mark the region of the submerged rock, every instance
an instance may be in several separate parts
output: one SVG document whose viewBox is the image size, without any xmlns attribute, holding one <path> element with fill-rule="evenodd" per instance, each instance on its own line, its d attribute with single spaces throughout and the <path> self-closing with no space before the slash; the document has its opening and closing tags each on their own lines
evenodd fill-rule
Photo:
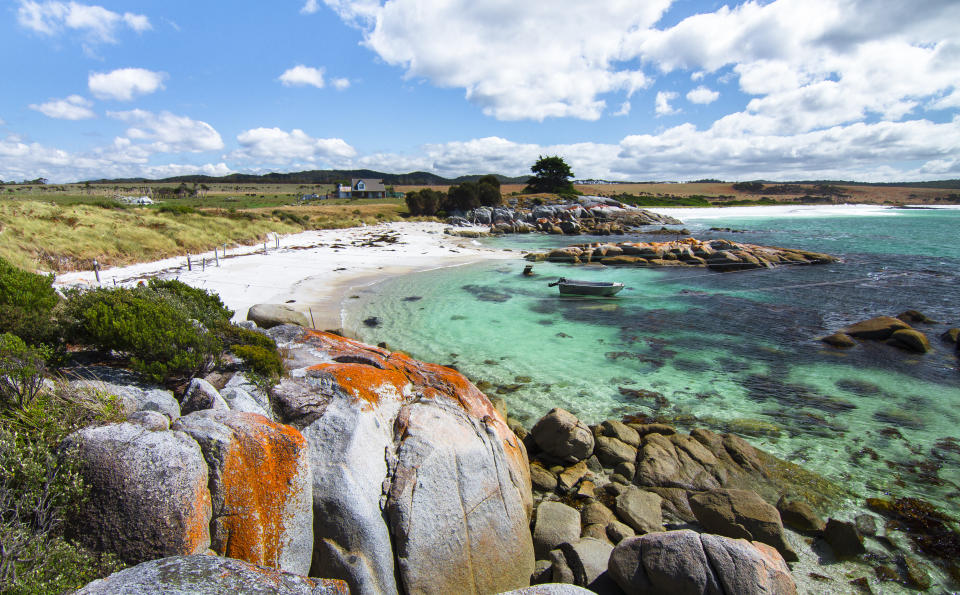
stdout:
<svg viewBox="0 0 960 595">
<path fill-rule="evenodd" d="M 824 540 L 829 544 L 838 558 L 851 558 L 857 556 L 866 552 L 863 542 L 863 538 L 858 531 L 855 524 L 851 522 L 841 521 L 831 518 L 827 522 L 823 531 Z"/>
<path fill-rule="evenodd" d="M 930 343 L 924 334 L 914 329 L 901 329 L 894 332 L 890 338 L 890 342 L 896 346 L 915 353 L 926 353 L 931 351 Z"/>
<path fill-rule="evenodd" d="M 853 324 L 841 330 L 841 332 L 855 338 L 875 340 L 885 340 L 891 337 L 895 331 L 903 329 L 911 329 L 910 325 L 896 318 L 885 316 L 880 316 Z"/>
</svg>

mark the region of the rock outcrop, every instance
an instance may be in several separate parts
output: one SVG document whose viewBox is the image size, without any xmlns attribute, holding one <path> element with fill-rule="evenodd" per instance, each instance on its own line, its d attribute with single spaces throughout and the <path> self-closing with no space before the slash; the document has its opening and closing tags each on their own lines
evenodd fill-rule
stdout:
<svg viewBox="0 0 960 595">
<path fill-rule="evenodd" d="M 77 591 L 76 595 L 216 595 L 231 593 L 247 595 L 349 595 L 350 591 L 343 581 L 331 579 L 314 579 L 270 568 L 261 567 L 239 560 L 206 555 L 190 555 L 163 558 L 142 563 L 91 583 Z"/>
<path fill-rule="evenodd" d="M 787 265 L 823 264 L 838 261 L 835 257 L 825 254 L 800 250 L 734 242 L 727 240 L 699 240 L 689 237 L 681 240 L 664 242 L 626 242 L 615 244 L 594 243 L 574 245 L 544 253 L 531 253 L 525 256 L 526 260 L 574 263 L 598 263 L 609 266 L 663 267 L 672 266 L 704 267 L 720 272 L 739 271 Z"/>
<path fill-rule="evenodd" d="M 304 575 L 309 574 L 313 550 L 312 478 L 306 441 L 296 428 L 275 423 L 258 414 L 231 411 L 207 410 L 188 414 L 174 424 L 173 429 L 182 431 L 196 440 L 208 465 L 213 516 L 211 524 L 211 549 L 220 555 Z"/>
<path fill-rule="evenodd" d="M 932 348 L 928 339 L 924 333 L 910 326 L 907 321 L 933 324 L 934 322 L 919 312 L 912 310 L 908 310 L 897 317 L 879 316 L 858 322 L 848 326 L 835 333 L 819 339 L 825 343 L 838 348 L 846 348 L 856 346 L 856 339 L 863 340 L 884 341 L 888 344 L 913 353 L 924 354 L 930 352 Z"/>
<path fill-rule="evenodd" d="M 626 539 L 614 548 L 609 560 L 609 574 L 624 592 L 640 595 L 666 593 L 762 595 L 774 593 L 780 595 L 796 594 L 796 586 L 785 562 L 776 551 L 765 544 L 684 530 L 650 534 Z"/>
<path fill-rule="evenodd" d="M 76 446 L 84 480 L 91 487 L 91 496 L 81 507 L 80 513 L 69 524 L 70 533 L 93 550 L 113 552 L 126 562 L 134 564 L 166 556 L 204 553 L 210 546 L 211 497 L 208 488 L 208 471 L 199 445 L 182 431 L 150 431 L 137 424 L 120 423 L 82 429 L 68 437 L 68 443 Z"/>
<path fill-rule="evenodd" d="M 272 397 L 283 420 L 300 428 L 308 442 L 313 479 L 314 533 L 315 549 L 311 574 L 343 578 L 355 593 L 438 592 L 503 592 L 529 584 L 534 558 L 529 523 L 532 506 L 528 462 L 525 449 L 487 398 L 460 374 L 448 368 L 416 361 L 406 356 L 332 335 L 285 326 L 274 329 L 269 333 L 288 354 L 291 376 L 272 389 Z"/>
<path fill-rule="evenodd" d="M 548 454 L 564 462 L 573 463 L 586 459 L 594 450 L 594 437 L 590 429 L 569 412 L 560 408 L 555 408 L 537 422 L 529 432 L 539 448 Z"/>
</svg>

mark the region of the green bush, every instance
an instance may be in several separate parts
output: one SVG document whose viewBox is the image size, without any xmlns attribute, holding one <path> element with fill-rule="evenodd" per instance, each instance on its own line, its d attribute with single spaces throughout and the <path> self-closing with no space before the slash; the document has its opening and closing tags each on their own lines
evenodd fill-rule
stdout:
<svg viewBox="0 0 960 595">
<path fill-rule="evenodd" d="M 21 270 L 0 258 L 0 332 L 8 332 L 18 336 L 27 344 L 34 345 L 43 343 L 52 344 L 56 341 L 57 329 L 53 322 L 52 313 L 60 298 L 52 286 L 54 276 L 38 275 Z"/>
<path fill-rule="evenodd" d="M 198 288 L 195 288 L 177 280 L 169 280 L 151 279 L 148 284 L 148 289 L 181 309 L 189 318 L 198 320 L 206 327 L 211 328 L 224 321 L 229 321 L 234 312 L 225 306 L 219 296 Z"/>
<path fill-rule="evenodd" d="M 50 349 L 44 346 L 29 347 L 17 336 L 9 333 L 5 333 L 0 336 L 0 408 L 15 407 L 22 410 L 29 406 L 43 386 L 47 360 L 50 356 Z"/>
<path fill-rule="evenodd" d="M 257 374 L 266 378 L 273 378 L 281 376 L 284 372 L 282 357 L 278 352 L 276 344 L 270 337 L 256 331 L 226 323 L 216 327 L 216 331 L 225 346 L 229 349 Z"/>
<path fill-rule="evenodd" d="M 165 204 L 161 204 L 156 210 L 161 213 L 169 213 L 174 215 L 191 214 L 197 213 L 196 209 L 190 206 L 184 205 Z"/>
<path fill-rule="evenodd" d="M 281 377 L 284 371 L 283 362 L 281 357 L 275 348 L 271 350 L 258 345 L 236 345 L 231 347 L 231 351 L 237 356 L 241 358 L 254 372 L 261 376 L 268 378 Z"/>
<path fill-rule="evenodd" d="M 65 311 L 68 341 L 94 347 L 103 351 L 116 351 L 129 357 L 132 368 L 159 382 L 188 378 L 207 369 L 213 360 L 223 349 L 218 337 L 190 321 L 191 312 L 184 311 L 178 302 L 146 287 L 132 289 L 97 289 L 85 292 L 71 291 Z"/>
</svg>

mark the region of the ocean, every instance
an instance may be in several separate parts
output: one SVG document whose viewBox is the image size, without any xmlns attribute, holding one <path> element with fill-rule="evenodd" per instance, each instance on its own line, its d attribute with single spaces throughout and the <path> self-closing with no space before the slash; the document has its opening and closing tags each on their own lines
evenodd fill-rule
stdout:
<svg viewBox="0 0 960 595">
<path fill-rule="evenodd" d="M 841 257 L 842 262 L 721 274 L 698 268 L 647 269 L 536 263 L 533 277 L 524 277 L 522 252 L 595 241 L 643 241 L 667 239 L 648 235 L 615 237 L 519 235 L 481 240 L 488 245 L 517 252 L 517 260 L 486 262 L 401 276 L 358 291 L 345 305 L 344 326 L 351 335 L 371 344 L 383 343 L 421 359 L 455 366 L 490 395 L 504 398 L 512 415 L 528 427 L 553 407 L 567 408 L 588 423 L 631 416 L 657 418 L 686 429 L 701 427 L 738 433 L 761 448 L 820 473 L 851 490 L 851 506 L 870 496 L 918 497 L 955 512 L 960 495 L 960 376 L 956 352 L 939 338 L 950 327 L 960 326 L 960 210 L 842 206 L 670 210 L 694 236 L 825 252 Z M 931 341 L 933 353 L 914 355 L 881 343 L 865 342 L 849 350 L 837 350 L 817 340 L 848 324 L 879 315 L 896 315 L 912 308 L 938 322 L 916 325 Z M 546 285 L 558 277 L 625 282 L 626 289 L 615 298 L 568 298 Z"/>
</svg>

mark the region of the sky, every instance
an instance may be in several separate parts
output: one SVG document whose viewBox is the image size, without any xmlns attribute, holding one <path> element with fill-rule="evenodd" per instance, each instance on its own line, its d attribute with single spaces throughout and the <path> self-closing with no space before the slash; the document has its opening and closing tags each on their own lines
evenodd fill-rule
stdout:
<svg viewBox="0 0 960 595">
<path fill-rule="evenodd" d="M 836 179 L 866 181 L 909 181 L 960 178 L 960 0 L 774 0 L 726 4 L 709 0 L 366 0 L 98 1 L 0 0 L 0 181 L 46 178 L 54 183 L 109 178 L 366 168 L 384 172 L 428 171 L 445 176 L 492 173 L 523 176 L 540 155 L 561 155 L 579 178 L 643 181 Z"/>
</svg>

